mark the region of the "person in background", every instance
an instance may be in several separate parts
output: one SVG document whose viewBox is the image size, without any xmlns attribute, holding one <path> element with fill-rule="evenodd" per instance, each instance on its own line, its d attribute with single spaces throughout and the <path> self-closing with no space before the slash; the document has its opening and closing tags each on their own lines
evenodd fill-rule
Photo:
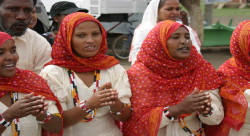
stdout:
<svg viewBox="0 0 250 136">
<path fill-rule="evenodd" d="M 17 64 L 17 67 L 23 69 L 33 71 L 38 74 L 39 74 L 45 63 L 46 63 L 51 60 L 51 47 L 47 40 L 40 35 L 36 32 L 28 28 L 32 13 L 32 11 L 36 3 L 36 0 L 1 0 L 0 3 L 0 31 L 5 32 L 11 35 L 15 41 L 15 43 L 17 46 L 16 50 L 19 54 L 19 60 Z M 17 10 L 12 10 L 14 9 L 19 9 Z"/>
<path fill-rule="evenodd" d="M 50 30 L 51 30 L 50 32 L 42 34 L 44 35 L 43 36 L 47 37 L 52 41 L 52 45 L 53 44 L 55 36 L 56 36 L 57 32 L 61 22 L 66 15 L 76 12 L 83 12 L 87 13 L 88 11 L 87 9 L 79 8 L 72 2 L 64 1 L 60 1 L 53 4 L 50 10 L 50 16 L 51 16 L 53 20 L 52 25 Z"/>
<path fill-rule="evenodd" d="M 216 125 L 220 123 L 224 116 L 223 108 L 219 94 L 219 88 L 221 81 L 214 67 L 201 56 L 192 44 L 188 30 L 184 25 L 170 20 L 166 20 L 159 23 L 151 30 L 142 45 L 141 51 L 139 52 L 136 63 L 127 71 L 132 93 L 131 102 L 133 110 L 133 113 L 128 121 L 123 124 L 123 132 L 125 136 L 204 136 L 204 131 L 202 125 L 202 123 L 209 125 Z"/>
<path fill-rule="evenodd" d="M 29 23 L 28 28 L 33 29 L 37 23 L 37 18 L 36 7 L 34 7 L 32 11 L 32 15 Z"/>
<path fill-rule="evenodd" d="M 209 136 L 250 136 L 250 130 L 249 128 L 250 124 L 250 67 L 250 32 L 250 20 L 246 20 L 238 24 L 238 25 L 233 32 L 230 41 L 230 50 L 233 57 L 226 61 L 219 67 L 218 72 L 219 76 L 223 79 L 224 82 L 220 89 L 220 94 L 222 98 L 223 105 L 225 109 L 225 117 L 220 125 L 213 127 L 209 127 L 209 128 L 206 134 Z"/>
<path fill-rule="evenodd" d="M 42 129 L 44 129 L 43 136 L 46 136 L 49 132 L 59 136 L 62 135 L 61 107 L 57 99 L 51 91 L 45 80 L 33 72 L 16 68 L 16 64 L 18 60 L 18 55 L 16 51 L 16 47 L 14 41 L 9 34 L 0 31 L 0 62 L 1 66 L 0 73 L 0 135 L 3 136 L 42 136 Z"/>
<path fill-rule="evenodd" d="M 158 22 L 166 20 L 178 21 L 180 17 L 180 13 L 181 9 L 180 5 L 179 0 L 151 0 L 144 13 L 142 21 L 140 25 L 135 29 L 133 38 L 129 57 L 129 61 L 133 64 L 135 63 L 137 54 L 140 50 L 142 44 L 144 40 L 149 32 Z M 187 26 L 188 30 L 189 29 L 191 40 L 193 44 L 196 48 L 199 53 L 200 53 L 200 48 L 201 46 L 198 37 L 195 37 L 194 30 L 193 32 L 192 28 Z"/>
<path fill-rule="evenodd" d="M 187 25 L 185 26 L 189 26 L 188 17 L 188 15 L 186 11 L 181 10 L 180 13 L 180 17 L 182 24 Z"/>
<path fill-rule="evenodd" d="M 105 30 L 98 20 L 91 15 L 81 12 L 77 12 L 68 15 L 63 20 L 61 24 L 52 49 L 52 60 L 45 66 L 40 75 L 48 82 L 51 89 L 58 98 L 63 108 L 64 130 L 64 135 L 68 136 L 72 135 L 77 136 L 120 136 L 122 135 L 119 129 L 115 123 L 115 121 L 126 121 L 130 116 L 131 112 L 130 103 L 131 91 L 126 71 L 113 56 L 105 55 L 107 49 L 106 32 Z"/>
<path fill-rule="evenodd" d="M 35 24 L 32 28 L 28 27 L 31 29 L 32 29 L 37 32 L 37 33 L 42 34 L 46 32 L 48 32 L 48 31 L 50 27 L 49 18 L 46 10 L 44 5 L 41 0 L 37 0 L 37 1 L 34 11 L 35 9 L 35 13 L 33 10 L 34 13 L 33 14 L 37 13 L 36 14 L 36 19 L 37 19 L 34 24 Z"/>
</svg>

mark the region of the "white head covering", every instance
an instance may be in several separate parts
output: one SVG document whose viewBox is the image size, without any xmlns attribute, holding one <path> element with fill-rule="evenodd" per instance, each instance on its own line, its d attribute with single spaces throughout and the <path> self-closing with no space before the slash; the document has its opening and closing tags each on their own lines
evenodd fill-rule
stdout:
<svg viewBox="0 0 250 136">
<path fill-rule="evenodd" d="M 143 42 L 147 35 L 154 26 L 156 26 L 158 17 L 158 8 L 160 1 L 161 0 L 151 0 L 144 13 L 141 24 L 135 29 L 132 42 L 131 48 L 129 56 L 129 61 L 132 62 L 133 65 L 136 60 L 136 57 L 138 53 Z M 200 43 L 198 38 L 196 34 L 192 28 L 188 26 L 186 26 L 189 30 L 191 41 L 198 51 L 200 53 Z"/>
</svg>

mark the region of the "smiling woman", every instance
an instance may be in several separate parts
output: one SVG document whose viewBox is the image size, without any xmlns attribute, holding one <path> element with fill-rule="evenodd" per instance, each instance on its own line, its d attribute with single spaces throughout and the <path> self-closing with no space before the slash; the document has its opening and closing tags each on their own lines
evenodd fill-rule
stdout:
<svg viewBox="0 0 250 136">
<path fill-rule="evenodd" d="M 0 32 L 0 135 L 11 136 L 9 135 L 21 136 L 28 135 L 45 136 L 50 135 L 47 133 L 51 132 L 58 136 L 62 135 L 62 131 L 61 112 L 61 107 L 58 101 L 49 88 L 46 82 L 39 76 L 33 72 L 19 69 L 16 66 L 18 59 L 18 55 L 16 51 L 16 47 L 14 41 L 9 34 Z M 45 131 L 41 132 L 43 128 Z"/>
</svg>

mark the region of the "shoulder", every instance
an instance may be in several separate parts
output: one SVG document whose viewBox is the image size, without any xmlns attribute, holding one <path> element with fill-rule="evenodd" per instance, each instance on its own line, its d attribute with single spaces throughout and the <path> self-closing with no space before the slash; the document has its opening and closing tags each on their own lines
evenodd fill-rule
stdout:
<svg viewBox="0 0 250 136">
<path fill-rule="evenodd" d="M 46 66 L 42 69 L 41 74 L 43 73 L 44 75 L 46 73 L 52 75 L 61 75 L 67 72 L 67 69 L 64 68 L 56 65 L 48 65 Z"/>
<path fill-rule="evenodd" d="M 119 65 L 121 64 L 116 64 L 118 65 L 115 65 L 110 68 L 106 69 L 107 71 L 114 72 L 121 72 L 125 71 L 126 73 L 126 71 L 123 66 Z"/>
</svg>

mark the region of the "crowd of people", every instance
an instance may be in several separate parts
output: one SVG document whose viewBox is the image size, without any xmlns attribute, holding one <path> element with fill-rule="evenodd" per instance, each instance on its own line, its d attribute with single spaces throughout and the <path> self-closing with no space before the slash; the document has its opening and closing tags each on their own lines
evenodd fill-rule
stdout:
<svg viewBox="0 0 250 136">
<path fill-rule="evenodd" d="M 233 57 L 228 60 L 217 70 L 207 61 L 203 57 L 200 51 L 200 43 L 194 30 L 188 26 L 187 14 L 181 10 L 179 0 L 151 0 L 145 11 L 141 24 L 135 29 L 130 56 L 132 66 L 127 71 L 120 65 L 118 60 L 112 56 L 106 55 L 108 49 L 106 30 L 96 18 L 89 14 L 87 9 L 78 8 L 74 3 L 66 1 L 56 2 L 50 10 L 50 14 L 53 19 L 53 25 L 49 28 L 45 22 L 37 13 L 42 13 L 43 6 L 41 0 L 0 0 L 0 135 L 4 136 L 118 136 L 232 136 L 245 136 L 250 135 L 250 116 L 249 112 L 250 94 L 250 21 L 246 20 L 240 23 L 233 32 L 230 43 L 230 50 Z"/>
</svg>

